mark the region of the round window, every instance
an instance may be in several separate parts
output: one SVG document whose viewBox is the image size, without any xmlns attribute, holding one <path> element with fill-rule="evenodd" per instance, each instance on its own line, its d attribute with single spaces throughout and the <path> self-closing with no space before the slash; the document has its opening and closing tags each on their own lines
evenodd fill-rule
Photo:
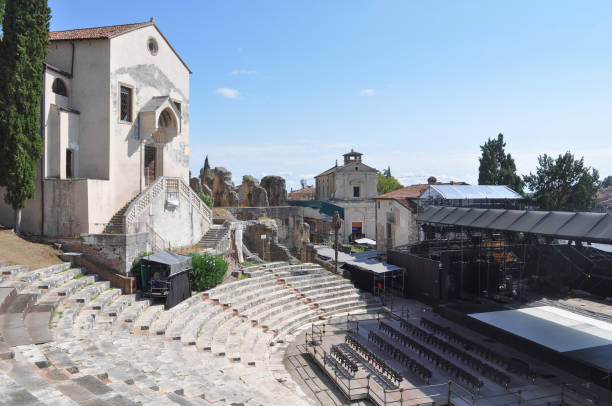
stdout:
<svg viewBox="0 0 612 406">
<path fill-rule="evenodd" d="M 148 43 L 148 48 L 149 52 L 153 55 L 156 55 L 158 52 L 158 45 L 157 41 L 153 38 L 149 38 Z"/>
</svg>

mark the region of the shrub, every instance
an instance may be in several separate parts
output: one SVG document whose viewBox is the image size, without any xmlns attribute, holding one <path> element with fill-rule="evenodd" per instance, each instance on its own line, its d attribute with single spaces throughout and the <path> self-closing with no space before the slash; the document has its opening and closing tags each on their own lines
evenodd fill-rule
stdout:
<svg viewBox="0 0 612 406">
<path fill-rule="evenodd" d="M 222 281 L 228 268 L 228 264 L 221 255 L 214 255 L 207 253 L 197 254 L 199 253 L 190 253 L 189 255 L 192 259 L 192 289 L 196 291 L 203 291 L 214 287 Z"/>
<path fill-rule="evenodd" d="M 202 192 L 198 192 L 198 195 L 203 202 L 210 208 L 212 209 L 213 208 L 214 200 L 212 196 L 205 194 Z"/>
</svg>

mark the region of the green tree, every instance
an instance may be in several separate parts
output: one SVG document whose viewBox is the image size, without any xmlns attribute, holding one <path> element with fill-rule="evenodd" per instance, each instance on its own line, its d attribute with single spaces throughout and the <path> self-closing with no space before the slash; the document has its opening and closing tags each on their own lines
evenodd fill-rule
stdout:
<svg viewBox="0 0 612 406">
<path fill-rule="evenodd" d="M 208 207 L 212 209 L 214 204 L 214 198 L 211 196 L 202 192 L 199 192 L 197 193 L 200 198 Z"/>
<path fill-rule="evenodd" d="M 45 0 L 0 0 L 5 2 L 2 26 L 3 36 L 0 42 L 0 123 L 0 185 L 6 188 L 5 201 L 15 209 L 15 231 L 20 232 L 21 211 L 26 205 L 27 201 L 35 196 L 35 182 L 37 161 L 42 153 L 42 140 L 39 133 L 40 119 L 40 106 L 42 91 L 43 64 L 48 52 L 50 11 Z"/>
<path fill-rule="evenodd" d="M 602 181 L 601 186 L 606 188 L 608 187 L 612 187 L 612 175 L 609 175 Z"/>
<path fill-rule="evenodd" d="M 582 211 L 587 211 L 594 207 L 596 194 L 599 184 L 599 174 L 597 170 L 584 166 L 584 157 L 577 161 L 569 151 L 563 155 L 559 155 L 556 160 L 546 154 L 537 157 L 539 162 L 535 175 L 531 173 L 524 177 L 524 181 L 533 194 L 533 201 L 543 210 Z"/>
<path fill-rule="evenodd" d="M 377 178 L 377 190 L 379 194 L 383 194 L 399 189 L 403 187 L 396 178 L 394 178 L 391 174 L 390 166 L 386 169 L 383 169 L 383 171 L 378 173 Z"/>
<path fill-rule="evenodd" d="M 0 0 L 0 30 L 2 29 L 3 21 L 4 14 L 5 0 Z"/>
<path fill-rule="evenodd" d="M 499 133 L 496 139 L 489 139 L 480 147 L 482 154 L 479 160 L 479 176 L 478 183 L 481 185 L 505 185 L 522 194 L 524 184 L 522 179 L 516 172 L 516 166 L 514 160 L 509 153 L 505 154 L 505 149 L 506 145 L 503 134 Z"/>
</svg>

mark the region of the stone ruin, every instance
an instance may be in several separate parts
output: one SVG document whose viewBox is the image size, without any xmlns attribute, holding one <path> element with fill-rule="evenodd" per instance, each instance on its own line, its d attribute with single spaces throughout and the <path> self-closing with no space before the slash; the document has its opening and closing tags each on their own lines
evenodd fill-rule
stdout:
<svg viewBox="0 0 612 406">
<path fill-rule="evenodd" d="M 204 191 L 206 186 L 213 196 L 215 207 L 233 207 L 238 206 L 239 202 L 238 194 L 234 191 L 235 187 L 231 179 L 231 172 L 222 167 L 215 167 L 214 169 L 205 171 L 204 168 L 200 173 L 200 180 Z"/>
<path fill-rule="evenodd" d="M 270 206 L 287 206 L 287 195 L 286 184 L 285 179 L 279 176 L 265 176 L 261 181 L 261 186 L 266 190 L 268 198 L 268 202 Z"/>
<path fill-rule="evenodd" d="M 269 207 L 268 195 L 265 189 L 262 187 L 257 179 L 249 175 L 245 175 L 243 178 L 243 183 L 239 187 L 240 205 L 244 207 Z"/>
</svg>

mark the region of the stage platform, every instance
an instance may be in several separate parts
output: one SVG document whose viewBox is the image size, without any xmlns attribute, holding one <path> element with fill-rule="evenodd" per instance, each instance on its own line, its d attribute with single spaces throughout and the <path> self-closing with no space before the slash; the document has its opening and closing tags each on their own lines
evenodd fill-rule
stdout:
<svg viewBox="0 0 612 406">
<path fill-rule="evenodd" d="M 532 352 L 544 355 L 549 362 L 556 357 L 557 361 L 570 360 L 566 365 L 578 372 L 575 368 L 582 366 L 588 366 L 590 370 L 588 377 L 599 384 L 609 388 L 612 369 L 612 324 L 605 321 L 599 320 L 552 306 L 539 306 L 511 310 L 471 313 L 466 316 L 490 327 L 485 329 L 499 339 L 506 333 L 506 342 L 513 341 L 515 345 L 522 345 L 529 341 Z"/>
</svg>

